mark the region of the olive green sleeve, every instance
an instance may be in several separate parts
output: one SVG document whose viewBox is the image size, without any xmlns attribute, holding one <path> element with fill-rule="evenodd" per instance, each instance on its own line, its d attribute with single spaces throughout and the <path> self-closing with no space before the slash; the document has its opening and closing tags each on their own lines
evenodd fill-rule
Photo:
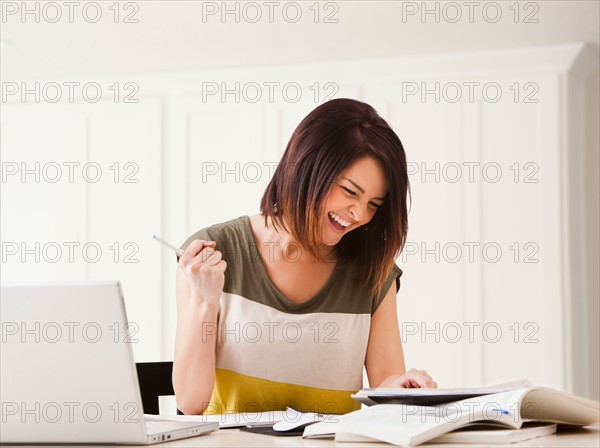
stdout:
<svg viewBox="0 0 600 448">
<path fill-rule="evenodd" d="M 399 291 L 400 287 L 400 278 L 403 272 L 398 266 L 394 263 L 387 278 L 382 287 L 381 293 L 374 299 L 371 310 L 371 315 L 373 315 L 377 309 L 384 299 L 392 284 L 395 280 L 396 290 L 396 295 Z"/>
</svg>

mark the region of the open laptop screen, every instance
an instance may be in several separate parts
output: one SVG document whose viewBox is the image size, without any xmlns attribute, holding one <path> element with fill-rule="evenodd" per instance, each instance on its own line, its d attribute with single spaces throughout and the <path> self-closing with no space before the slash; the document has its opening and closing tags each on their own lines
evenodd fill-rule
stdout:
<svg viewBox="0 0 600 448">
<path fill-rule="evenodd" d="M 146 443 L 145 424 L 121 288 L 118 282 L 106 283 L 33 284 L 2 284 L 0 296 L 2 336 L 0 392 L 1 396 L 2 426 L 0 442 L 39 442 Z"/>
</svg>

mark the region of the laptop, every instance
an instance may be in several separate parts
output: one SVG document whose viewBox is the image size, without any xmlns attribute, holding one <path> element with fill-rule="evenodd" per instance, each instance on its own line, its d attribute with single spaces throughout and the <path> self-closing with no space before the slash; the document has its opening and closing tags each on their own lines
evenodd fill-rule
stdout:
<svg viewBox="0 0 600 448">
<path fill-rule="evenodd" d="M 117 282 L 88 282 L 64 284 L 1 284 L 0 311 L 2 345 L 0 352 L 0 398 L 1 404 L 0 443 L 75 443 L 150 444 L 206 434 L 218 429 L 218 422 L 145 421 L 132 347 L 136 337 L 130 338 L 121 285 Z"/>
</svg>

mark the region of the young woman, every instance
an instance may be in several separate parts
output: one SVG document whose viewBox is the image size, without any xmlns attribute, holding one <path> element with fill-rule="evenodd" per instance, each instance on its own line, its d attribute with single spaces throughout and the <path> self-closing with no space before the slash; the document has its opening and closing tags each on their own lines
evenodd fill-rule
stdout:
<svg viewBox="0 0 600 448">
<path fill-rule="evenodd" d="M 199 230 L 182 245 L 185 251 L 177 267 L 177 325 L 173 377 L 178 409 L 187 414 L 263 411 L 292 407 L 305 412 L 346 413 L 361 407 L 349 395 L 362 388 L 362 373 L 365 366 L 371 387 L 438 387 L 425 370 L 406 370 L 397 319 L 396 298 L 402 272 L 394 262 L 403 248 L 407 233 L 407 197 L 409 186 L 405 154 L 400 139 L 371 106 L 352 99 L 334 99 L 319 106 L 303 119 L 293 134 L 260 203 L 260 214 L 237 218 Z"/>
</svg>

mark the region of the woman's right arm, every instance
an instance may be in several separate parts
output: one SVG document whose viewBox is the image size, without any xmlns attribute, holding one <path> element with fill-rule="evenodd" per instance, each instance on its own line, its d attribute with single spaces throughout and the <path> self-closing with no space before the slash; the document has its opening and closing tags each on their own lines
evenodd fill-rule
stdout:
<svg viewBox="0 0 600 448">
<path fill-rule="evenodd" d="M 173 369 L 173 383 L 178 409 L 185 414 L 201 414 L 208 406 L 214 386 L 215 374 L 216 346 L 220 297 L 223 291 L 226 262 L 221 259 L 221 252 L 212 250 L 216 245 L 215 241 L 195 240 L 188 245 L 178 264 L 176 283 L 177 309 L 177 323 Z"/>
</svg>

